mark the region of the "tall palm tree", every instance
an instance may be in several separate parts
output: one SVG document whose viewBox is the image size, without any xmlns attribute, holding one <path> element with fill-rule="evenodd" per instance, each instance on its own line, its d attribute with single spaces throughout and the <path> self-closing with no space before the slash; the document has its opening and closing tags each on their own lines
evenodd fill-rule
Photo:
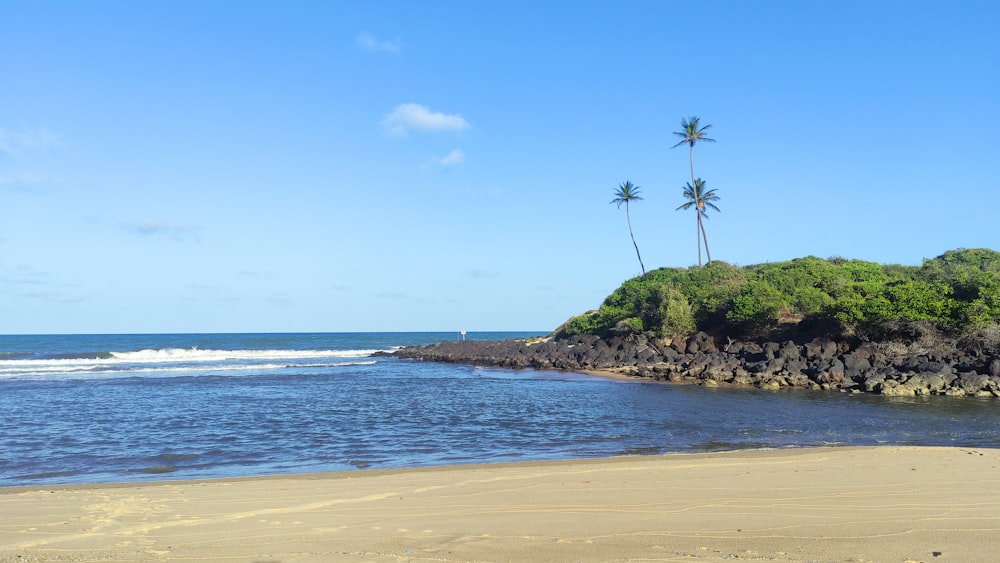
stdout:
<svg viewBox="0 0 1000 563">
<path fill-rule="evenodd" d="M 624 202 L 626 209 L 626 213 L 630 236 L 635 247 L 643 277 L 646 274 L 639 250 L 634 237 L 631 224 L 629 210 L 629 202 L 643 199 L 639 195 L 639 187 L 633 185 L 629 180 L 619 185 L 614 194 L 615 198 L 610 203 L 616 204 L 619 209 Z"/>
<path fill-rule="evenodd" d="M 673 148 L 686 144 L 690 146 L 689 155 L 692 183 L 696 183 L 693 164 L 693 149 L 696 143 L 701 142 L 715 142 L 715 139 L 707 137 L 705 131 L 713 126 L 710 124 L 700 127 L 700 118 L 696 116 L 688 118 L 682 118 L 681 124 L 683 131 L 672 133 L 683 139 L 672 147 Z"/>
<path fill-rule="evenodd" d="M 721 213 L 721 210 L 713 203 L 721 198 L 713 190 L 705 190 L 705 183 L 700 177 L 694 181 L 694 185 L 687 183 L 684 189 L 683 196 L 688 201 L 677 208 L 677 210 L 686 210 L 692 207 L 696 208 L 697 225 L 696 240 L 698 244 L 698 260 L 699 268 L 702 264 L 701 255 L 701 244 L 703 239 L 708 262 L 712 262 L 703 221 L 703 217 L 707 220 L 707 207 Z"/>
</svg>

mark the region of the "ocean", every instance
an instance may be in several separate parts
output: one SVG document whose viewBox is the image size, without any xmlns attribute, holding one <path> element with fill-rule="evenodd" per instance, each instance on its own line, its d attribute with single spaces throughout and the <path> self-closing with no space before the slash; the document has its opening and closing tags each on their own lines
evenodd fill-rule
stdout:
<svg viewBox="0 0 1000 563">
<path fill-rule="evenodd" d="M 496 369 L 372 356 L 374 352 L 461 338 L 458 333 L 344 333 L 0 336 L 0 486 L 41 485 L 191 479 L 534 460 L 545 460 L 769 448 L 887 444 L 1000 447 L 1000 401 L 933 396 L 904 398 L 817 391 L 774 391 L 613 380 L 568 372 Z M 487 340 L 539 336 L 543 333 L 479 332 L 464 337 Z"/>
</svg>

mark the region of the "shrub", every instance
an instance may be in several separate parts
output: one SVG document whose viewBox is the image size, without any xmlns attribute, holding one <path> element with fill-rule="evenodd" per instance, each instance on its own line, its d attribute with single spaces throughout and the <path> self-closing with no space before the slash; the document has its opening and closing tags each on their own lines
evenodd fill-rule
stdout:
<svg viewBox="0 0 1000 563">
<path fill-rule="evenodd" d="M 562 330 L 569 335 L 588 334 L 600 332 L 601 324 L 599 321 L 599 314 L 595 311 L 591 311 L 587 313 L 573 317 L 565 323 Z"/>
<path fill-rule="evenodd" d="M 661 291 L 659 310 L 660 318 L 659 335 L 669 337 L 680 337 L 695 332 L 696 325 L 690 304 L 686 296 L 676 287 L 668 286 L 662 286 Z"/>
<path fill-rule="evenodd" d="M 747 271 L 724 262 L 714 261 L 704 267 L 688 269 L 686 276 L 680 279 L 677 287 L 686 297 L 690 305 L 695 321 L 699 328 L 707 328 L 725 321 L 726 311 L 731 307 L 733 298 L 739 293 L 740 289 L 748 279 Z"/>
<path fill-rule="evenodd" d="M 636 332 L 642 332 L 644 329 L 644 324 L 641 318 L 635 317 L 629 317 L 620 322 L 621 324 Z"/>
<path fill-rule="evenodd" d="M 743 324 L 752 329 L 757 330 L 777 325 L 783 310 L 787 308 L 785 296 L 767 281 L 759 279 L 744 284 L 740 291 L 733 299 L 733 305 L 726 315 L 728 320 Z"/>
<path fill-rule="evenodd" d="M 883 291 L 883 296 L 889 303 L 888 310 L 882 315 L 889 319 L 933 320 L 944 321 L 952 318 L 952 311 L 955 305 L 950 296 L 952 292 L 951 288 L 939 283 L 932 283 L 916 280 L 907 280 L 886 284 Z"/>
<path fill-rule="evenodd" d="M 1000 324 L 1000 253 L 985 249 L 950 251 L 932 260 L 925 260 L 921 267 L 884 264 L 838 258 L 825 260 L 811 256 L 790 261 L 739 267 L 718 261 L 699 268 L 661 268 L 627 281 L 607 297 L 598 310 L 570 319 L 564 327 L 567 334 L 604 333 L 618 326 L 670 336 L 681 336 L 699 330 L 739 334 L 775 328 L 784 318 L 828 323 L 839 323 L 849 331 L 893 321 L 925 321 L 949 331 L 983 329 Z"/>
</svg>

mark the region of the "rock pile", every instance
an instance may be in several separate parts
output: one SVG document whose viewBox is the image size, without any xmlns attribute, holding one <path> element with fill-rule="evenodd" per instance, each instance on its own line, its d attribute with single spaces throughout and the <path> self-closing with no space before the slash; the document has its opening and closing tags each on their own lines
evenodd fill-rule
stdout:
<svg viewBox="0 0 1000 563">
<path fill-rule="evenodd" d="M 897 343 L 852 343 L 818 337 L 801 345 L 792 341 L 763 343 L 731 341 L 719 344 L 711 335 L 701 332 L 685 340 L 665 341 L 641 335 L 616 336 L 605 339 L 592 335 L 581 335 L 565 339 L 530 342 L 522 340 L 445 342 L 431 346 L 403 348 L 391 354 L 398 357 L 427 361 L 471 364 L 518 369 L 526 368 L 576 371 L 603 370 L 656 380 L 699 383 L 706 386 L 730 384 L 772 389 L 794 388 L 831 389 L 896 396 L 937 395 L 987 397 L 1000 397 L 1000 356 L 976 356 L 953 350 L 943 354 Z"/>
</svg>

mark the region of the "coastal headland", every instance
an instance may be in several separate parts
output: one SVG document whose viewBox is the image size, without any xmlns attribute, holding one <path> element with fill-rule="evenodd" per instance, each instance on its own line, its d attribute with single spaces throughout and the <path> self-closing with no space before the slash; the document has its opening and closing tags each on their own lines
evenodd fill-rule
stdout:
<svg viewBox="0 0 1000 563">
<path fill-rule="evenodd" d="M 628 280 L 608 296 L 598 309 L 573 317 L 545 338 L 533 341 L 482 342 L 462 341 L 398 350 L 397 357 L 443 362 L 462 362 L 488 366 L 602 372 L 660 380 L 695 382 L 705 385 L 733 384 L 768 389 L 805 388 L 876 393 L 891 396 L 940 395 L 1000 398 L 1000 253 L 989 249 L 957 249 L 925 261 L 921 266 L 886 265 L 834 257 L 826 260 L 813 257 L 740 267 L 717 261 L 698 268 L 660 268 Z"/>
<path fill-rule="evenodd" d="M 612 458 L 575 461 L 479 465 L 200 481 L 0 489 L 0 562 L 35 561 L 475 561 L 721 561 L 750 559 L 776 561 L 983 561 L 991 559 L 1000 536 L 999 451 L 986 449 L 906 447 L 846 447 Z"/>
</svg>

